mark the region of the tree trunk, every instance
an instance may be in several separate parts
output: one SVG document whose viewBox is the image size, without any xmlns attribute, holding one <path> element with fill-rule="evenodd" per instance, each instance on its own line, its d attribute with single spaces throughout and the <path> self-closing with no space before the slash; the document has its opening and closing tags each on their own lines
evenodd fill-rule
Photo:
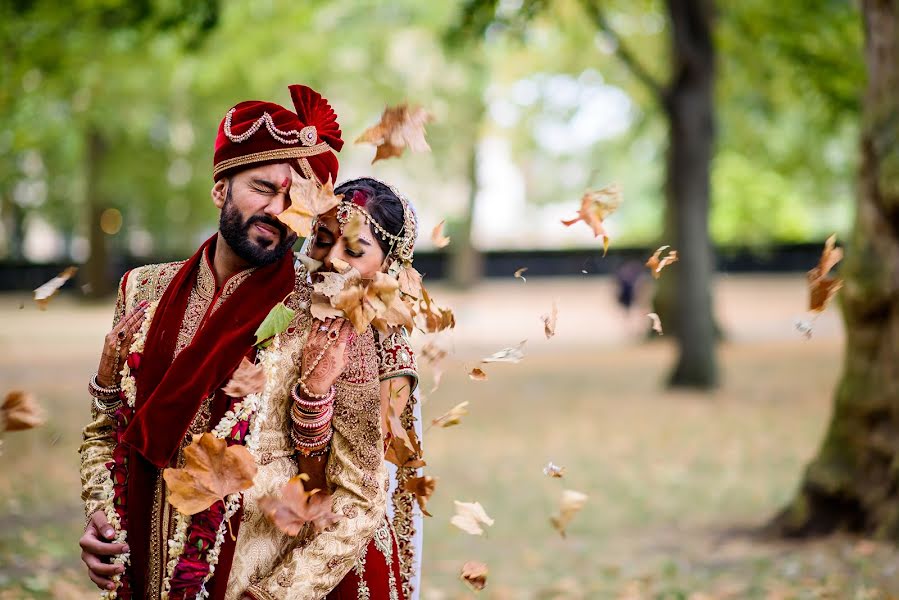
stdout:
<svg viewBox="0 0 899 600">
<path fill-rule="evenodd" d="M 6 234 L 8 253 L 7 258 L 14 261 L 24 260 L 25 215 L 25 211 L 13 198 L 12 191 L 8 189 L 3 192 L 2 203 L 3 224 Z"/>
<path fill-rule="evenodd" d="M 774 532 L 790 536 L 808 536 L 845 530 L 899 542 L 899 93 L 899 0 L 863 0 L 862 5 L 866 38 L 867 89 L 864 97 L 860 148 L 861 156 L 855 224 L 841 273 L 846 283 L 840 295 L 847 336 L 843 373 L 835 395 L 835 406 L 829 429 L 816 458 L 808 467 L 796 498 L 771 522 Z"/>
<path fill-rule="evenodd" d="M 714 260 L 708 225 L 710 198 L 710 166 L 715 139 L 714 106 L 715 53 L 712 36 L 712 6 L 708 0 L 669 0 L 668 7 L 672 30 L 673 76 L 662 100 L 669 123 L 669 143 L 665 189 L 667 242 L 678 251 L 680 262 L 661 276 L 674 291 L 660 291 L 660 299 L 670 299 L 674 322 L 672 328 L 678 344 L 677 363 L 669 379 L 670 386 L 709 389 L 717 385 L 716 336 L 712 311 L 711 288 Z"/>
<path fill-rule="evenodd" d="M 469 194 L 465 214 L 452 236 L 452 242 L 449 247 L 449 274 L 451 284 L 455 287 L 466 289 L 473 287 L 483 277 L 483 257 L 473 243 L 472 237 L 477 194 L 478 194 L 477 145 L 479 140 L 477 135 L 473 137 L 468 167 L 469 187 Z"/>
<path fill-rule="evenodd" d="M 102 297 L 110 293 L 114 288 L 111 280 L 107 242 L 107 235 L 101 229 L 101 215 L 106 207 L 103 199 L 101 182 L 103 162 L 107 151 L 106 142 L 99 131 L 94 128 L 89 128 L 86 134 L 86 204 L 88 227 L 89 256 L 85 265 L 83 282 L 87 285 L 86 294 L 92 297 Z"/>
</svg>

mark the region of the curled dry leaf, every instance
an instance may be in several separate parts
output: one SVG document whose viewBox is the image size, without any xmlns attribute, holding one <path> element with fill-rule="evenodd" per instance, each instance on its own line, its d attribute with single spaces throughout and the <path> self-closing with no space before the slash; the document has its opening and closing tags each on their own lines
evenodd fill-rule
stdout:
<svg viewBox="0 0 899 600">
<path fill-rule="evenodd" d="M 523 274 L 529 269 L 527 267 L 523 267 L 516 270 L 513 277 L 521 279 L 524 282 L 526 282 L 526 279 Z"/>
<path fill-rule="evenodd" d="M 567 527 L 576 514 L 583 508 L 586 503 L 588 496 L 580 492 L 569 490 L 564 490 L 561 498 L 558 515 L 552 516 L 550 520 L 553 527 L 560 533 L 563 538 L 566 537 L 566 531 Z"/>
<path fill-rule="evenodd" d="M 663 335 L 663 331 L 661 322 L 660 318 L 658 314 L 653 312 L 646 315 L 652 322 L 652 329 L 660 335 Z"/>
<path fill-rule="evenodd" d="M 614 184 L 605 188 L 594 190 L 587 190 L 582 197 L 580 208 L 575 219 L 567 220 L 562 220 L 563 225 L 570 226 L 580 221 L 585 222 L 591 229 L 595 237 L 603 236 L 604 256 L 607 251 L 609 244 L 609 237 L 604 228 L 604 220 L 619 208 L 621 201 L 621 192 L 619 187 Z"/>
<path fill-rule="evenodd" d="M 479 381 L 487 381 L 488 377 L 486 373 L 481 369 L 479 368 L 473 368 L 469 373 L 470 380 Z"/>
<path fill-rule="evenodd" d="M 414 468 L 425 466 L 425 462 L 421 460 L 422 454 L 421 446 L 413 427 L 406 431 L 399 416 L 402 412 L 400 392 L 406 385 L 395 391 L 391 380 L 387 408 L 386 430 L 387 442 L 386 460 L 398 466 Z"/>
<path fill-rule="evenodd" d="M 407 479 L 403 489 L 413 493 L 422 512 L 426 516 L 432 516 L 426 509 L 426 505 L 434 491 L 437 483 L 437 478 L 429 476 L 415 477 Z"/>
<path fill-rule="evenodd" d="M 467 561 L 462 567 L 460 575 L 461 579 L 475 591 L 482 591 L 486 585 L 488 574 L 488 567 L 483 563 L 475 561 Z"/>
<path fill-rule="evenodd" d="M 828 303 L 842 286 L 842 279 L 828 276 L 831 269 L 844 258 L 842 249 L 835 247 L 836 235 L 831 235 L 826 241 L 821 257 L 817 266 L 808 272 L 809 299 L 809 310 L 815 313 L 819 313 L 823 311 Z"/>
<path fill-rule="evenodd" d="M 184 449 L 185 466 L 179 469 L 171 468 L 164 469 L 163 476 L 170 492 L 168 502 L 185 515 L 193 515 L 208 508 L 217 501 L 223 501 L 227 495 L 245 490 L 251 487 L 257 470 L 255 460 L 247 448 L 238 444 L 228 446 L 226 440 L 218 438 L 210 433 L 195 435 L 191 444 Z"/>
<path fill-rule="evenodd" d="M 482 535 L 484 531 L 481 525 L 492 526 L 495 521 L 489 517 L 482 506 L 477 502 L 470 503 L 457 501 L 454 501 L 456 513 L 451 519 L 451 524 L 472 535 Z"/>
<path fill-rule="evenodd" d="M 563 478 L 566 468 L 556 465 L 551 461 L 544 467 L 543 471 L 544 475 L 554 478 Z"/>
<path fill-rule="evenodd" d="M 34 299 L 40 310 L 46 310 L 50 300 L 63 285 L 77 273 L 78 267 L 70 266 L 58 275 L 34 290 Z"/>
<path fill-rule="evenodd" d="M 416 300 L 420 299 L 422 295 L 422 276 L 417 270 L 410 266 L 402 268 L 397 276 L 399 287 L 401 294 L 408 296 Z"/>
<path fill-rule="evenodd" d="M 520 362 L 524 357 L 524 350 L 527 340 L 523 340 L 518 346 L 514 347 L 505 348 L 489 356 L 482 359 L 483 363 L 503 362 L 514 363 Z"/>
<path fill-rule="evenodd" d="M 425 125 L 434 119 L 426 110 L 419 106 L 411 107 L 407 104 L 402 104 L 397 106 L 385 108 L 379 123 L 363 132 L 361 136 L 354 143 L 370 143 L 377 146 L 376 154 L 372 162 L 393 157 L 401 157 L 406 147 L 415 152 L 422 152 L 431 150 L 425 139 Z"/>
<path fill-rule="evenodd" d="M 427 291 L 423 286 L 421 290 L 422 297 L 418 304 L 416 321 L 420 330 L 425 333 L 434 333 L 455 327 L 455 318 L 452 310 L 440 307 L 434 303 Z"/>
<path fill-rule="evenodd" d="M 31 394 L 21 390 L 14 390 L 7 393 L 0 408 L 0 431 L 17 431 L 31 429 L 43 425 L 45 421 L 45 413 Z"/>
<path fill-rule="evenodd" d="M 264 390 L 266 379 L 265 373 L 262 365 L 258 365 L 253 363 L 244 357 L 229 381 L 222 389 L 225 394 L 232 397 L 239 398 L 244 397 L 250 394 L 259 394 Z"/>
<path fill-rule="evenodd" d="M 452 239 L 444 235 L 445 220 L 439 223 L 432 231 L 431 238 L 433 245 L 438 249 L 446 247 Z"/>
<path fill-rule="evenodd" d="M 461 418 L 467 414 L 468 414 L 467 406 L 469 405 L 469 401 L 464 401 L 451 408 L 448 412 L 436 419 L 432 420 L 432 425 L 444 428 L 452 427 L 461 423 Z"/>
<path fill-rule="evenodd" d="M 658 279 L 663 268 L 678 261 L 677 250 L 670 250 L 668 254 L 662 259 L 661 254 L 670 247 L 666 245 L 657 249 L 645 264 L 650 270 L 653 278 Z"/>
<path fill-rule="evenodd" d="M 553 301 L 551 313 L 542 315 L 541 318 L 544 324 L 544 330 L 546 339 L 552 338 L 555 334 L 558 311 L 556 303 Z"/>
<path fill-rule="evenodd" d="M 318 182 L 302 177 L 291 168 L 292 179 L 289 194 L 292 205 L 276 216 L 278 219 L 301 237 L 309 237 L 313 221 L 317 216 L 328 212 L 337 206 L 344 195 L 334 195 L 334 187 L 330 177 L 324 185 L 319 186 Z"/>
<path fill-rule="evenodd" d="M 323 262 L 314 259 L 304 254 L 300 253 L 296 255 L 298 261 L 305 267 L 307 272 L 310 274 L 317 272 L 322 266 Z"/>
<path fill-rule="evenodd" d="M 332 512 L 332 497 L 316 489 L 306 492 L 303 482 L 306 474 L 293 477 L 281 488 L 280 497 L 268 495 L 261 497 L 258 502 L 259 507 L 279 530 L 290 536 L 297 536 L 306 523 L 312 523 L 316 531 L 321 531 L 340 520 L 340 516 Z"/>
<path fill-rule="evenodd" d="M 367 224 L 363 216 L 358 212 L 353 210 L 348 221 L 344 226 L 342 232 L 342 236 L 349 251 L 358 255 L 362 253 L 363 248 L 359 241 L 363 229 Z"/>
</svg>

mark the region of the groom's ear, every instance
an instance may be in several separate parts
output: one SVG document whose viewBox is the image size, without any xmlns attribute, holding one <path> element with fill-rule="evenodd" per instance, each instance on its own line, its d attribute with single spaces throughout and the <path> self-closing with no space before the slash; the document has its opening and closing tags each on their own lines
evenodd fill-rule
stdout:
<svg viewBox="0 0 899 600">
<path fill-rule="evenodd" d="M 224 205 L 228 188 L 230 184 L 229 178 L 225 177 L 217 181 L 211 189 L 211 197 L 216 208 L 221 209 Z"/>
</svg>

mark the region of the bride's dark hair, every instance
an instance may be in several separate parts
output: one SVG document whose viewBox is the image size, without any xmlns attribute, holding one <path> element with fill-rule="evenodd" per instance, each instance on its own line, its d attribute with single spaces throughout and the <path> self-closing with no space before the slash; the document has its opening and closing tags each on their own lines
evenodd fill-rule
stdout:
<svg viewBox="0 0 899 600">
<path fill-rule="evenodd" d="M 390 187 L 379 181 L 365 177 L 345 181 L 334 189 L 335 194 L 343 194 L 343 200 L 352 202 L 365 209 L 374 220 L 390 234 L 396 236 L 405 235 L 404 226 L 404 214 L 403 203 Z M 395 248 L 391 241 L 383 239 L 372 226 L 372 233 L 385 255 L 389 256 Z"/>
</svg>

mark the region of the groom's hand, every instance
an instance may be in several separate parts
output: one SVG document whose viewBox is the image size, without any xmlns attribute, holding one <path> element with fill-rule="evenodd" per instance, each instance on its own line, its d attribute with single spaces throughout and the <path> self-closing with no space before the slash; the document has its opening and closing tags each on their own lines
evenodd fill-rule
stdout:
<svg viewBox="0 0 899 600">
<path fill-rule="evenodd" d="M 88 569 L 90 579 L 101 589 L 112 589 L 116 586 L 109 578 L 124 571 L 124 567 L 120 565 L 114 565 L 103 561 L 109 557 L 128 552 L 128 548 L 125 544 L 109 543 L 115 538 L 115 533 L 102 510 L 97 510 L 92 514 L 85 531 L 79 542 L 82 549 L 81 557 Z"/>
</svg>

